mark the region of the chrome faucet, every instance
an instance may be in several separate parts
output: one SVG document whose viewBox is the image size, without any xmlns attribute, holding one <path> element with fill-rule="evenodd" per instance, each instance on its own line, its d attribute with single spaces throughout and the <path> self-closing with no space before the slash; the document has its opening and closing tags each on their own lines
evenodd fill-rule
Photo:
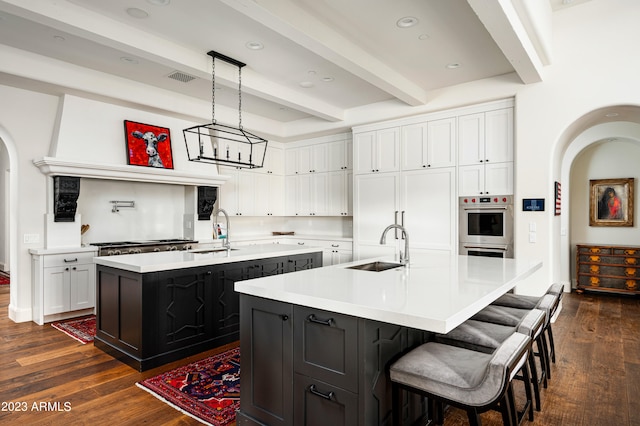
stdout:
<svg viewBox="0 0 640 426">
<path fill-rule="evenodd" d="M 229 237 L 230 232 L 229 227 L 229 216 L 227 212 L 223 209 L 219 208 L 215 211 L 215 218 L 213 224 L 214 228 L 218 220 L 218 217 L 221 212 L 225 217 L 226 221 L 226 236 L 225 241 L 223 245 L 227 250 L 231 249 Z"/>
<path fill-rule="evenodd" d="M 404 258 L 402 250 L 399 251 L 399 262 L 405 266 L 409 264 L 409 236 L 406 230 L 403 226 L 396 224 L 392 224 L 386 227 L 381 236 L 380 243 L 382 245 L 386 244 L 386 235 L 390 229 L 398 229 L 402 231 L 403 237 L 405 240 L 405 247 Z"/>
</svg>

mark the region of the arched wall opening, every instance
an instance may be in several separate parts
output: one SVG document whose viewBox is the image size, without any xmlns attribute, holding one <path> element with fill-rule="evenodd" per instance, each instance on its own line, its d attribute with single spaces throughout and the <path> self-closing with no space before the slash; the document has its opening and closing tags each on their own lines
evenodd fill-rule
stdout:
<svg viewBox="0 0 640 426">
<path fill-rule="evenodd" d="M 18 204 L 17 200 L 18 192 L 18 158 L 15 143 L 5 128 L 0 125 L 0 142 L 4 147 L 8 156 L 8 172 L 3 171 L 8 181 L 5 185 L 8 189 L 8 204 L 7 213 L 5 219 L 8 223 L 2 224 L 3 228 L 8 230 L 8 235 L 4 236 L 8 239 L 8 246 L 9 270 L 11 274 L 10 287 L 10 301 L 8 309 L 8 314 L 11 319 L 15 320 L 12 314 L 16 309 L 18 298 L 18 284 L 21 278 L 19 271 L 17 259 L 18 249 Z"/>
<path fill-rule="evenodd" d="M 634 200 L 638 199 L 638 180 L 640 176 L 640 130 L 640 106 L 613 106 L 594 111 L 585 115 L 572 124 L 565 134 L 559 176 L 562 183 L 562 207 L 559 221 L 555 223 L 552 232 L 559 236 L 558 243 L 560 281 L 575 286 L 575 244 L 582 243 L 633 245 L 640 241 L 637 207 L 634 211 L 634 227 L 589 227 L 589 179 L 625 178 L 635 177 Z M 601 123 L 593 119 L 602 116 Z"/>
</svg>

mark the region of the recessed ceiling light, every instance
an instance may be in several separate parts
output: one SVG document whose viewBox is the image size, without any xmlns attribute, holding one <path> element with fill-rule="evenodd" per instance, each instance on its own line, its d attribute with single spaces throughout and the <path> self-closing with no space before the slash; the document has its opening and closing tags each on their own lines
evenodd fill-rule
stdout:
<svg viewBox="0 0 640 426">
<path fill-rule="evenodd" d="M 309 81 L 303 81 L 299 83 L 300 86 L 304 88 L 310 88 L 314 87 L 314 83 Z"/>
<path fill-rule="evenodd" d="M 605 116 L 610 118 L 615 117 L 616 117 L 620 114 L 613 112 L 611 113 L 607 113 Z"/>
<path fill-rule="evenodd" d="M 135 59 L 130 57 L 122 57 L 119 59 L 123 62 L 130 64 L 137 64 L 139 63 L 138 60 Z"/>
<path fill-rule="evenodd" d="M 334 80 L 334 78 L 329 76 L 327 77 L 323 77 L 322 80 L 324 82 L 333 82 Z"/>
<path fill-rule="evenodd" d="M 62 36 L 58 35 L 54 35 L 56 36 L 53 36 L 53 39 L 58 42 L 63 42 L 67 40 Z"/>
<path fill-rule="evenodd" d="M 450 63 L 446 65 L 447 70 L 448 69 L 455 69 L 461 67 L 461 64 L 459 63 Z"/>
<path fill-rule="evenodd" d="M 147 0 L 148 3 L 153 5 L 160 6 L 166 6 L 170 4 L 170 0 Z"/>
<path fill-rule="evenodd" d="M 250 41 L 245 44 L 246 47 L 251 50 L 260 50 L 264 48 L 264 46 L 262 43 L 255 41 Z"/>
<path fill-rule="evenodd" d="M 317 74 L 318 73 L 314 70 L 310 70 L 309 69 L 308 74 L 313 76 Z"/>
<path fill-rule="evenodd" d="M 148 18 L 149 14 L 145 11 L 141 9 L 137 8 L 128 8 L 126 11 L 127 14 L 132 17 L 138 19 L 143 19 Z"/>
<path fill-rule="evenodd" d="M 408 28 L 414 26 L 419 22 L 417 18 L 411 16 L 407 16 L 407 17 L 400 18 L 396 23 L 397 26 L 401 28 Z"/>
<path fill-rule="evenodd" d="M 421 33 L 418 37 L 419 40 L 426 40 L 430 38 L 430 36 L 428 34 L 424 33 L 422 35 Z"/>
</svg>

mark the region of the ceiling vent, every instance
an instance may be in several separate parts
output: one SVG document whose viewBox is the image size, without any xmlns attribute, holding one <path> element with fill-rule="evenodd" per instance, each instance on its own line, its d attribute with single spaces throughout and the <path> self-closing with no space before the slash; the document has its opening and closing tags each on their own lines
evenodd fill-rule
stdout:
<svg viewBox="0 0 640 426">
<path fill-rule="evenodd" d="M 182 72 L 180 71 L 175 71 L 169 75 L 167 77 L 184 83 L 187 83 L 197 78 L 195 77 L 190 75 Z"/>
</svg>

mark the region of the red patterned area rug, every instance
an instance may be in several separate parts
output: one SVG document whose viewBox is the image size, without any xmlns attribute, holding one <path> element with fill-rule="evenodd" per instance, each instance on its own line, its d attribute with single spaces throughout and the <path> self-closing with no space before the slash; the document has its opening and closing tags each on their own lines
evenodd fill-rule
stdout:
<svg viewBox="0 0 640 426">
<path fill-rule="evenodd" d="M 9 275 L 1 271 L 0 272 L 0 286 L 3 285 L 9 285 L 10 283 L 10 279 Z"/>
<path fill-rule="evenodd" d="M 69 336 L 82 343 L 85 344 L 93 342 L 96 331 L 96 319 L 95 315 L 90 315 L 92 316 L 67 321 L 55 322 L 50 325 L 63 332 Z"/>
<path fill-rule="evenodd" d="M 229 425 L 235 422 L 236 411 L 240 404 L 240 349 L 237 347 L 227 351 L 170 371 L 137 383 L 136 385 L 177 409 L 203 423 L 215 426 L 222 426 Z"/>
</svg>

